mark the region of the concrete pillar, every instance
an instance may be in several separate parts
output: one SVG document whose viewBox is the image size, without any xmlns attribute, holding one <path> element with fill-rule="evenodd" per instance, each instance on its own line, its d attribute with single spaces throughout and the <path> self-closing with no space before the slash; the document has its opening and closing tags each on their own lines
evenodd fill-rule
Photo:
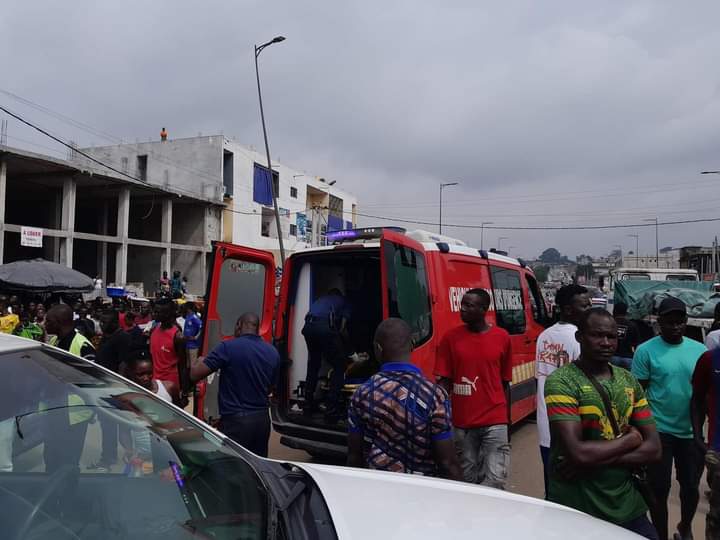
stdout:
<svg viewBox="0 0 720 540">
<path fill-rule="evenodd" d="M 108 242 L 101 242 L 99 247 L 98 260 L 98 264 L 99 274 L 104 284 L 107 284 Z M 108 220 L 109 214 L 108 203 L 106 199 L 103 204 L 99 219 L 100 220 L 99 227 L 100 234 L 104 235 L 108 235 Z"/>
<path fill-rule="evenodd" d="M 203 229 L 203 241 L 202 245 L 206 248 L 210 246 L 211 243 L 211 239 L 209 234 L 210 208 L 204 206 L 202 223 Z M 200 259 L 200 269 L 201 283 L 204 285 L 207 281 L 207 259 L 205 251 L 199 253 Z"/>
<path fill-rule="evenodd" d="M 5 161 L 0 161 L 0 264 L 3 264 L 4 256 L 5 222 L 6 192 L 7 194 L 7 165 Z"/>
<path fill-rule="evenodd" d="M 64 264 L 68 267 L 72 267 L 73 257 L 73 242 L 76 206 L 76 182 L 74 178 L 68 178 L 63 182 L 61 216 L 61 229 L 67 233 L 67 236 L 60 241 L 60 264 Z"/>
<path fill-rule="evenodd" d="M 130 188 L 121 188 L 118 199 L 117 234 L 121 243 L 117 246 L 115 281 L 117 285 L 125 286 L 127 279 L 128 247 L 130 201 Z"/>
<path fill-rule="evenodd" d="M 172 199 L 163 199 L 162 210 L 161 233 L 161 242 L 166 243 L 167 244 L 161 257 L 161 266 L 159 276 L 164 271 L 168 273 L 168 277 L 172 275 L 172 255 L 170 245 L 172 241 L 172 225 L 173 203 Z"/>
</svg>

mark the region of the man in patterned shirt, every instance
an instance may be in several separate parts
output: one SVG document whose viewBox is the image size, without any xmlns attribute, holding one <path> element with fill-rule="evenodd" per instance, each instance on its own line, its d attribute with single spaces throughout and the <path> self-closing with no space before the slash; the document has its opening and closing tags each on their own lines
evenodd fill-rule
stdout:
<svg viewBox="0 0 720 540">
<path fill-rule="evenodd" d="M 410 363 L 412 344 L 411 327 L 401 319 L 391 318 L 381 322 L 376 331 L 374 341 L 375 353 L 383 368 L 355 391 L 349 407 L 348 466 L 441 477 L 461 481 L 462 477 L 453 442 L 449 397 L 444 389 L 426 379 L 418 368 Z"/>
<path fill-rule="evenodd" d="M 661 455 L 660 442 L 644 391 L 637 380 L 626 370 L 609 364 L 617 347 L 617 326 L 611 315 L 601 307 L 587 311 L 579 321 L 576 337 L 582 349 L 579 360 L 558 369 L 548 377 L 545 386 L 545 399 L 552 432 L 548 500 L 577 509 L 652 539 L 657 540 L 657 533 L 645 514 L 648 509 L 633 480 L 631 469 L 659 460 Z M 597 384 L 611 404 L 611 412 L 606 406 Z M 614 415 L 615 427 L 609 415 Z"/>
</svg>

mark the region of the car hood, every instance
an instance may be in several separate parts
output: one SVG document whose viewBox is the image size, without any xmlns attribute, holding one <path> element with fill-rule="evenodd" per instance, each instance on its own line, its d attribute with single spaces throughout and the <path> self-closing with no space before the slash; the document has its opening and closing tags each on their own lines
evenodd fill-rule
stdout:
<svg viewBox="0 0 720 540">
<path fill-rule="evenodd" d="M 630 532 L 572 509 L 541 500 L 484 487 L 460 482 L 402 474 L 302 463 L 295 464 L 310 474 L 319 487 L 328 505 L 339 539 L 410 538 L 414 540 L 449 538 L 456 540 L 486 538 L 511 539 L 564 539 L 577 534 L 585 540 L 636 539 L 640 537 Z"/>
</svg>

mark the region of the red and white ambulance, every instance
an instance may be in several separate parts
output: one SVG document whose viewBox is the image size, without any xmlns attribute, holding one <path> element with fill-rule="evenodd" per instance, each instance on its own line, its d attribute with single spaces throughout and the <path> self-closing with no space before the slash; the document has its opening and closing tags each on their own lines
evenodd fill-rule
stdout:
<svg viewBox="0 0 720 540">
<path fill-rule="evenodd" d="M 232 337 L 237 316 L 249 310 L 261 316 L 260 334 L 268 341 L 274 340 L 284 361 L 280 383 L 273 400 L 272 415 L 274 429 L 281 434 L 281 442 L 290 447 L 304 449 L 313 454 L 345 454 L 346 426 L 343 422 L 333 425 L 325 424 L 322 415 L 302 416 L 308 353 L 302 332 L 305 316 L 314 300 L 334 288 L 340 289 L 352 305 L 348 350 L 363 353 L 366 360 L 348 368 L 344 393 L 346 401 L 356 386 L 379 368 L 372 357 L 372 337 L 379 322 L 388 317 L 401 317 L 413 328 L 415 347 L 412 360 L 432 379 L 437 346 L 446 331 L 461 324 L 459 310 L 463 292 L 478 287 L 487 290 L 493 301 L 488 315 L 490 321 L 510 332 L 513 352 L 513 378 L 511 388 L 511 416 L 514 423 L 535 411 L 534 357 L 536 340 L 547 319 L 546 307 L 533 272 L 521 261 L 496 253 L 474 249 L 457 240 L 427 232 L 387 227 L 347 230 L 328 233 L 328 246 L 301 250 L 294 253 L 285 262 L 279 297 L 275 293 L 275 263 L 271 253 L 225 243 L 216 243 L 208 283 L 203 350 L 204 355 L 221 341 Z M 217 381 L 210 381 L 201 416 L 208 420 L 216 416 Z"/>
</svg>

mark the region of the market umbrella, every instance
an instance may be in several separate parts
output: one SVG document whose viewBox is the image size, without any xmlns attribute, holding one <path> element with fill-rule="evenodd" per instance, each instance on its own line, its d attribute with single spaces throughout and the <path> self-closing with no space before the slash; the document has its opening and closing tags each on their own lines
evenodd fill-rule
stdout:
<svg viewBox="0 0 720 540">
<path fill-rule="evenodd" d="M 30 260 L 18 261 L 6 264 L 0 266 L 0 289 L 19 291 L 46 292 L 88 292 L 93 290 L 93 280 L 86 275 L 60 264 L 39 258 Z"/>
</svg>

